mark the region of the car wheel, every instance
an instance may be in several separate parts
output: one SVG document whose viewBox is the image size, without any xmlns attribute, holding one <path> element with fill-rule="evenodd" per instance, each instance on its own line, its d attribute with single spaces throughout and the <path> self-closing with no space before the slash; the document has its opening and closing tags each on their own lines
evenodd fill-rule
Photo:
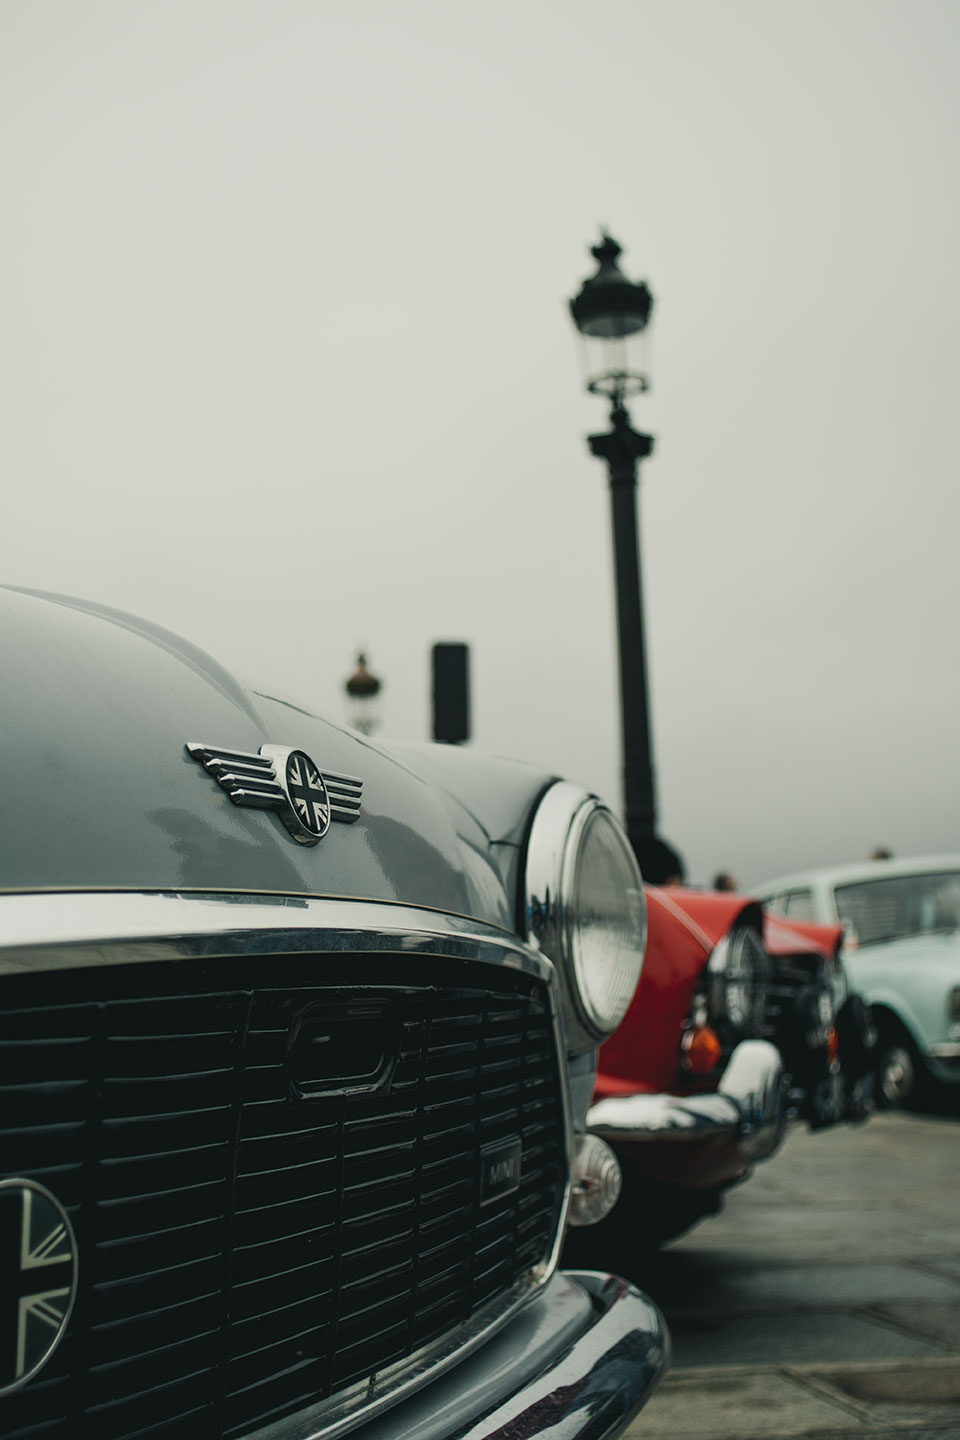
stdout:
<svg viewBox="0 0 960 1440">
<path fill-rule="evenodd" d="M 922 1085 L 921 1063 L 915 1047 L 904 1031 L 889 1025 L 880 1029 L 874 1095 L 878 1108 L 889 1110 L 909 1108 L 918 1102 Z"/>
</svg>

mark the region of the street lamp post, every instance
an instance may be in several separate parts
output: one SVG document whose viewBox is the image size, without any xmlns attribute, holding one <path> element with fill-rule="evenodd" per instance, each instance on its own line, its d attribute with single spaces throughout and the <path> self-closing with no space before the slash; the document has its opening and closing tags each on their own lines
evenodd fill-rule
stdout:
<svg viewBox="0 0 960 1440">
<path fill-rule="evenodd" d="M 610 402 L 610 431 L 588 437 L 591 453 L 606 462 L 611 495 L 617 606 L 623 762 L 623 791 L 626 827 L 646 879 L 662 882 L 675 868 L 676 854 L 656 836 L 657 813 L 650 729 L 638 535 L 637 486 L 639 461 L 652 454 L 653 438 L 634 429 L 626 404 L 629 397 L 647 391 L 649 383 L 642 367 L 642 344 L 654 301 L 646 284 L 630 282 L 617 265 L 622 248 L 606 233 L 591 251 L 598 264 L 597 273 L 585 281 L 569 308 L 582 340 L 586 386 L 591 393 L 606 395 Z"/>
<path fill-rule="evenodd" d="M 378 698 L 382 688 L 382 681 L 368 669 L 365 653 L 361 652 L 357 654 L 357 669 L 344 684 L 350 712 L 349 723 L 362 734 L 369 735 L 378 727 L 379 718 Z"/>
</svg>

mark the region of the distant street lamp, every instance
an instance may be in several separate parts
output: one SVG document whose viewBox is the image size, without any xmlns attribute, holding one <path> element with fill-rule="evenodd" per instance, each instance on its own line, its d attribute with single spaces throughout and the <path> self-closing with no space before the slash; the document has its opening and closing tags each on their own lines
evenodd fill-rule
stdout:
<svg viewBox="0 0 960 1440">
<path fill-rule="evenodd" d="M 620 245 L 606 233 L 591 252 L 598 263 L 597 273 L 585 281 L 569 307 L 581 339 L 587 390 L 610 398 L 610 432 L 588 436 L 591 453 L 607 462 L 611 495 L 618 622 L 623 764 L 623 788 L 626 828 L 646 879 L 656 882 L 667 879 L 677 855 L 656 837 L 656 805 L 648 704 L 645 647 L 637 524 L 638 462 L 653 452 L 653 437 L 634 430 L 626 405 L 628 397 L 645 392 L 650 384 L 642 367 L 645 334 L 654 300 L 646 284 L 630 282 L 619 268 Z"/>
<path fill-rule="evenodd" d="M 368 670 L 365 656 L 362 652 L 357 654 L 357 669 L 345 683 L 344 687 L 348 698 L 349 723 L 364 735 L 369 735 L 378 727 L 380 719 L 378 697 L 382 688 L 382 681 Z"/>
</svg>

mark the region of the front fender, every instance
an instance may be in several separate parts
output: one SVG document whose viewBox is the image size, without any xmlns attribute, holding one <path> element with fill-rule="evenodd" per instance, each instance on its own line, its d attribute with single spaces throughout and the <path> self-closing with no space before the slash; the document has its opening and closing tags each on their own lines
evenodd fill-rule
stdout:
<svg viewBox="0 0 960 1440">
<path fill-rule="evenodd" d="M 886 985 L 865 988 L 863 997 L 870 1008 L 876 1024 L 880 1018 L 879 1012 L 887 1011 L 902 1025 L 921 1055 L 929 1057 L 931 1046 L 948 1040 L 947 991 L 939 980 L 935 985 L 926 986 L 919 996 L 907 995 Z"/>
</svg>

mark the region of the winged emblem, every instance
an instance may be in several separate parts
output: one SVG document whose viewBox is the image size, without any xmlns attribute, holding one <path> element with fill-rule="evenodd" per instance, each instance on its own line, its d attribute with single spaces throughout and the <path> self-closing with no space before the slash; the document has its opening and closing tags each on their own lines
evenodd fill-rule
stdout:
<svg viewBox="0 0 960 1440">
<path fill-rule="evenodd" d="M 190 756 L 204 767 L 237 805 L 275 810 L 294 839 L 305 845 L 314 845 L 326 834 L 331 822 L 354 823 L 360 816 L 362 779 L 322 770 L 304 751 L 285 746 L 263 745 L 257 753 L 229 750 L 189 741 L 185 747 Z"/>
</svg>

